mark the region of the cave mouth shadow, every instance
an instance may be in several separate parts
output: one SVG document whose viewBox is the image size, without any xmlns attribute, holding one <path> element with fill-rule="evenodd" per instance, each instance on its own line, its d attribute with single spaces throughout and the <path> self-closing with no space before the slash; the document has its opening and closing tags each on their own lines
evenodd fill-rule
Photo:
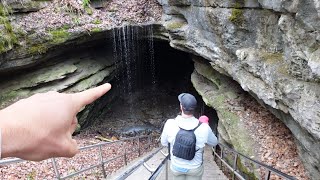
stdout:
<svg viewBox="0 0 320 180">
<path fill-rule="evenodd" d="M 201 97 L 194 88 L 191 82 L 191 75 L 194 70 L 194 63 L 190 54 L 182 51 L 177 50 L 171 47 L 167 41 L 153 40 L 152 52 L 154 56 L 150 56 L 150 44 L 144 40 L 139 40 L 136 44 L 140 45 L 140 49 L 137 47 L 127 50 L 123 47 L 116 48 L 122 50 L 113 55 L 116 68 L 117 68 L 115 78 L 110 82 L 113 86 L 112 90 L 116 97 L 110 106 L 103 111 L 99 121 L 101 124 L 110 121 L 114 123 L 108 124 L 116 129 L 127 131 L 130 127 L 145 130 L 142 126 L 150 130 L 154 130 L 161 132 L 166 120 L 174 118 L 178 115 L 180 111 L 179 107 L 178 94 L 186 92 L 193 94 L 196 98 L 198 102 L 198 108 L 196 109 L 195 116 L 197 118 L 202 115 L 208 116 L 210 120 L 209 124 L 215 133 L 217 132 L 218 117 L 216 112 L 213 108 L 206 106 Z M 103 55 L 107 48 L 110 53 L 112 45 L 114 51 L 114 44 L 102 46 L 91 48 L 98 54 Z M 135 57 L 128 57 L 128 53 Z"/>
</svg>

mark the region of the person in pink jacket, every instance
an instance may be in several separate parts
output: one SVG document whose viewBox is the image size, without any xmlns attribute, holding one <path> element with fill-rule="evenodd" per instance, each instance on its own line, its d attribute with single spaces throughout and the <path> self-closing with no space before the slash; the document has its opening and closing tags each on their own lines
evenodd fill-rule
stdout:
<svg viewBox="0 0 320 180">
<path fill-rule="evenodd" d="M 203 123 L 209 124 L 209 118 L 206 116 L 204 115 L 199 117 L 199 121 Z"/>
</svg>

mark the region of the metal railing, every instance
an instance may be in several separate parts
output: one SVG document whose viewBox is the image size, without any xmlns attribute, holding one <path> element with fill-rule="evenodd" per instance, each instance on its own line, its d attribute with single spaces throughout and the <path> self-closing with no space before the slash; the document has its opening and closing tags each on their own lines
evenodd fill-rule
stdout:
<svg viewBox="0 0 320 180">
<path fill-rule="evenodd" d="M 151 148 L 149 147 L 153 144 L 152 142 L 152 138 L 154 137 L 158 137 L 155 135 L 147 135 L 143 136 L 135 137 L 109 142 L 105 142 L 97 144 L 87 146 L 79 148 L 80 152 L 81 151 L 94 148 L 99 148 L 99 163 L 79 170 L 67 175 L 63 176 L 59 173 L 58 163 L 57 165 L 56 161 L 57 158 L 51 158 L 51 160 L 56 178 L 60 180 L 69 178 L 78 175 L 82 173 L 98 167 L 100 167 L 104 178 L 106 178 L 107 177 L 106 172 L 104 165 L 110 162 L 119 158 L 124 158 L 124 164 L 127 165 L 128 161 L 128 155 L 132 153 L 138 153 L 139 158 L 141 155 L 141 149 L 146 147 Z M 121 143 L 127 141 L 135 141 L 133 140 L 137 140 L 138 147 L 137 152 L 131 151 L 133 152 L 127 152 L 127 150 L 125 147 L 124 153 L 110 159 L 105 160 L 103 157 L 103 152 L 102 147 L 105 146 L 117 143 Z M 15 163 L 23 162 L 26 161 L 18 158 L 11 158 L 13 159 L 0 160 L 0 165 L 7 165 Z M 140 139 L 144 139 L 142 138 L 147 138 L 147 143 L 141 146 L 140 143 Z"/>
<path fill-rule="evenodd" d="M 297 179 L 280 171 L 272 167 L 255 160 L 248 157 L 236 151 L 235 150 L 224 145 L 219 143 L 216 147 L 212 148 L 213 154 L 213 158 L 218 157 L 220 161 L 220 168 L 222 171 L 222 163 L 231 171 L 232 179 L 233 180 L 237 177 L 239 179 L 244 180 L 249 179 L 242 176 L 240 171 L 237 168 L 238 159 L 241 157 L 267 170 L 267 172 L 264 178 L 265 180 L 269 180 L 271 177 L 272 173 L 279 176 L 284 179 L 291 180 L 295 180 Z M 169 158 L 168 154 L 163 153 L 164 157 L 165 155 L 166 157 L 152 174 L 149 179 L 150 180 L 155 180 L 159 175 L 163 169 L 164 165 L 166 167 L 165 172 L 165 179 L 168 180 L 168 167 L 169 169 L 168 162 Z M 224 151 L 228 151 L 230 152 L 234 155 L 233 160 L 233 164 L 231 165 L 227 162 L 226 157 L 223 155 L 227 152 Z M 218 154 L 217 149 L 217 147 L 220 147 L 220 154 Z"/>
<path fill-rule="evenodd" d="M 213 152 L 214 160 L 216 156 L 217 157 L 218 157 L 220 161 L 220 169 L 222 168 L 222 164 L 224 164 L 231 172 L 232 176 L 232 180 L 233 180 L 237 177 L 238 179 L 245 180 L 245 177 L 242 176 L 237 166 L 239 159 L 239 158 L 243 158 L 260 167 L 260 168 L 264 168 L 267 172 L 264 178 L 266 180 L 270 180 L 271 176 L 272 173 L 281 177 L 282 178 L 289 180 L 295 180 L 297 179 L 280 171 L 272 167 L 255 160 L 248 157 L 238 152 L 233 149 L 228 147 L 225 145 L 219 143 L 215 148 L 212 148 Z M 233 164 L 231 165 L 228 163 L 225 157 L 225 151 L 231 152 L 233 155 Z M 220 155 L 217 151 L 218 146 L 220 147 Z"/>
<path fill-rule="evenodd" d="M 158 177 L 161 172 L 163 168 L 164 165 L 166 169 L 165 171 L 166 175 L 165 173 L 165 180 L 168 180 L 168 173 L 169 163 L 168 165 L 169 156 L 164 154 L 166 157 L 160 164 L 155 171 L 153 171 L 151 176 L 150 176 L 148 180 L 154 180 Z"/>
<path fill-rule="evenodd" d="M 169 157 L 168 154 L 165 153 L 161 150 L 165 147 L 161 147 L 143 159 L 139 161 L 134 165 L 124 172 L 114 179 L 118 180 L 122 180 L 127 178 L 133 173 L 141 166 L 142 166 L 151 173 L 151 176 L 147 179 L 152 180 L 156 179 L 161 172 L 163 168 L 163 165 L 166 165 L 166 174 L 165 179 L 168 180 L 168 161 Z M 160 151 L 165 158 L 161 161 L 160 165 L 155 169 L 151 168 L 147 163 L 148 159 L 149 160 L 156 155 L 159 151 Z"/>
</svg>

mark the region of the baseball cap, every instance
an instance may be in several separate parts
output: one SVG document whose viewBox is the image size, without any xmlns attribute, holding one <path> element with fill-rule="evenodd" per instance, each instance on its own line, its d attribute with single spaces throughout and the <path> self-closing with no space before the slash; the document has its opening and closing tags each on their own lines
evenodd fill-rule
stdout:
<svg viewBox="0 0 320 180">
<path fill-rule="evenodd" d="M 196 98 L 192 95 L 188 93 L 183 93 L 178 96 L 178 101 L 179 99 L 181 106 L 182 104 L 182 108 L 186 111 L 191 111 L 195 110 L 197 106 L 197 102 Z"/>
</svg>

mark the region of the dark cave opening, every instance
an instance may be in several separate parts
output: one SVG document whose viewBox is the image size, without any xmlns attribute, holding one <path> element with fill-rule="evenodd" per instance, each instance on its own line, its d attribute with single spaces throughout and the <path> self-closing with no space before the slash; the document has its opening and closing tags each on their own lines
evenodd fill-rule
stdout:
<svg viewBox="0 0 320 180">
<path fill-rule="evenodd" d="M 115 94 L 114 99 L 110 105 L 104 109 L 95 126 L 104 127 L 116 133 L 133 134 L 144 132 L 148 129 L 160 132 L 167 119 L 174 118 L 180 113 L 179 102 L 177 98 L 180 93 L 188 92 L 194 95 L 198 102 L 198 107 L 195 114 L 196 119 L 203 114 L 210 118 L 209 125 L 216 134 L 217 130 L 218 118 L 216 111 L 212 108 L 206 106 L 201 97 L 194 88 L 191 82 L 191 75 L 194 70 L 194 64 L 190 54 L 171 48 L 168 42 L 159 40 L 152 40 L 153 42 L 148 38 L 139 40 L 125 45 L 121 41 L 121 44 L 110 44 L 93 48 L 97 54 L 113 51 L 113 55 L 117 69 L 115 77 L 111 82 L 113 86 L 112 93 Z"/>
</svg>

